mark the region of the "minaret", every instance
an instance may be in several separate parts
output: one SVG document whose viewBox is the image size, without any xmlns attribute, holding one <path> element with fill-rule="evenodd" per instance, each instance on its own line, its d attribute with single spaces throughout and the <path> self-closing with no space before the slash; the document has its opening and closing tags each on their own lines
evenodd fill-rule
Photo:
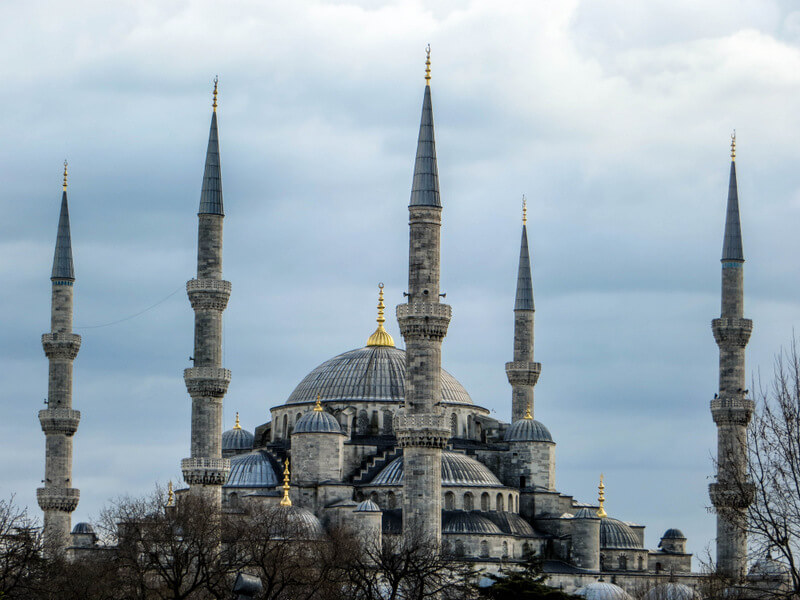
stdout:
<svg viewBox="0 0 800 600">
<path fill-rule="evenodd" d="M 534 353 L 534 304 L 530 261 L 527 234 L 527 212 L 526 201 L 523 195 L 523 221 L 515 304 L 514 309 L 515 320 L 514 333 L 514 351 L 513 362 L 506 363 L 506 371 L 509 382 L 512 386 L 512 423 L 523 418 L 529 409 L 533 414 L 534 404 L 534 387 L 538 380 L 542 364 L 533 361 Z"/>
<path fill-rule="evenodd" d="M 72 441 L 80 420 L 80 412 L 72 409 L 72 384 L 73 362 L 80 348 L 82 337 L 72 332 L 73 310 L 73 285 L 75 280 L 72 256 L 70 228 L 67 194 L 67 164 L 65 160 L 61 207 L 51 279 L 51 332 L 42 335 L 42 344 L 49 363 L 49 376 L 47 409 L 39 411 L 39 420 L 46 437 L 46 459 L 44 487 L 36 489 L 38 504 L 44 512 L 44 534 L 46 549 L 50 554 L 60 553 L 67 547 L 71 526 L 71 514 L 77 506 L 79 499 L 79 490 L 72 487 Z"/>
<path fill-rule="evenodd" d="M 752 320 L 743 318 L 743 256 L 735 162 L 735 132 L 731 144 L 731 164 L 722 260 L 721 317 L 712 321 L 712 330 L 719 349 L 719 392 L 711 402 L 711 412 L 718 429 L 718 445 L 716 482 L 710 485 L 710 497 L 717 514 L 717 573 L 739 582 L 745 575 L 747 548 L 746 531 L 742 528 L 747 507 L 753 498 L 747 474 L 747 427 L 754 411 L 754 402 L 746 397 L 745 380 L 745 349 L 752 330 Z"/>
<path fill-rule="evenodd" d="M 399 327 L 406 344 L 405 404 L 398 418 L 397 437 L 404 454 L 403 527 L 405 539 L 439 544 L 441 536 L 441 455 L 450 435 L 441 406 L 441 346 L 451 318 L 451 306 L 440 303 L 439 282 L 441 213 L 430 84 L 430 49 L 428 45 L 424 96 L 409 211 L 410 221 L 409 278 L 408 302 L 397 307 Z"/>
<path fill-rule="evenodd" d="M 191 457 L 181 460 L 182 475 L 192 491 L 206 493 L 218 505 L 221 501 L 221 487 L 225 481 L 230 467 L 228 459 L 223 459 L 221 452 L 222 416 L 222 401 L 228 387 L 231 375 L 229 370 L 222 368 L 222 315 L 231 293 L 231 283 L 222 279 L 222 242 L 224 217 L 217 121 L 217 80 L 215 77 L 213 109 L 199 210 L 197 278 L 187 282 L 187 291 L 195 316 L 194 367 L 184 370 L 185 383 L 192 400 L 191 445 Z"/>
</svg>

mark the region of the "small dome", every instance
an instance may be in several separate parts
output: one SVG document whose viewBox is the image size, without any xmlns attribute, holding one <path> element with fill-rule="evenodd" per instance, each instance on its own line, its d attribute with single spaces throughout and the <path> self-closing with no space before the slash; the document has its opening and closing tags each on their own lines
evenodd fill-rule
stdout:
<svg viewBox="0 0 800 600">
<path fill-rule="evenodd" d="M 369 499 L 367 499 L 358 504 L 354 512 L 382 512 L 380 508 L 376 503 Z"/>
<path fill-rule="evenodd" d="M 695 592 L 686 585 L 673 582 L 668 582 L 657 585 L 647 591 L 642 600 L 694 600 L 698 597 Z"/>
<path fill-rule="evenodd" d="M 523 418 L 513 422 L 505 434 L 505 441 L 510 442 L 553 442 L 553 439 L 548 429 L 541 423 L 529 417 L 530 413 Z"/>
<path fill-rule="evenodd" d="M 278 480 L 267 456 L 263 451 L 257 450 L 252 452 L 236 456 L 230 459 L 231 468 L 223 488 L 271 488 L 278 485 Z"/>
<path fill-rule="evenodd" d="M 577 590 L 574 594 L 582 597 L 586 600 L 632 600 L 630 595 L 620 587 L 614 584 L 598 581 L 585 586 Z"/>
<path fill-rule="evenodd" d="M 497 525 L 487 518 L 475 512 L 457 511 L 449 511 L 445 513 L 445 517 L 442 529 L 442 534 L 470 534 L 481 535 L 502 534 L 503 532 Z"/>
<path fill-rule="evenodd" d="M 588 507 L 582 507 L 579 511 L 575 513 L 574 518 L 577 519 L 598 519 L 597 511 L 592 509 Z"/>
<path fill-rule="evenodd" d="M 602 518 L 600 525 L 600 547 L 614 549 L 638 549 L 642 548 L 638 537 L 628 525 L 616 519 L 610 518 Z"/>
<path fill-rule="evenodd" d="M 501 511 L 492 511 L 485 514 L 491 521 L 499 527 L 502 532 L 516 536 L 527 537 L 538 537 L 534 529 L 523 517 L 516 513 Z"/>
<path fill-rule="evenodd" d="M 236 421 L 233 428 L 222 433 L 222 451 L 251 450 L 254 442 L 254 436 L 250 432 L 243 429 L 240 425 L 238 412 L 236 415 Z"/>
<path fill-rule="evenodd" d="M 486 466 L 474 459 L 462 454 L 450 451 L 442 451 L 441 466 L 442 486 L 503 487 L 501 482 Z M 404 470 L 404 460 L 402 456 L 391 462 L 380 471 L 369 485 L 394 486 L 399 486 L 403 484 Z"/>
<path fill-rule="evenodd" d="M 340 425 L 334 416 L 323 409 L 320 404 L 318 398 L 316 407 L 312 410 L 304 414 L 297 422 L 294 429 L 294 434 L 311 433 L 331 433 L 340 434 L 342 433 Z"/>
<path fill-rule="evenodd" d="M 754 562 L 747 575 L 749 579 L 758 579 L 781 578 L 789 574 L 789 568 L 784 564 L 777 560 L 773 559 L 769 553 L 766 556 L 759 559 Z"/>
<path fill-rule="evenodd" d="M 91 524 L 86 522 L 78 522 L 73 528 L 71 534 L 95 534 L 94 530 Z"/>
<path fill-rule="evenodd" d="M 289 531 L 285 532 L 276 531 L 279 537 L 295 537 L 299 534 L 308 538 L 319 538 L 323 533 L 323 528 L 321 523 L 317 517 L 309 510 L 301 507 L 293 506 L 285 506 L 281 505 L 276 509 L 281 512 L 285 511 L 286 517 L 286 523 Z"/>
<path fill-rule="evenodd" d="M 662 539 L 676 539 L 685 540 L 686 538 L 684 534 L 679 529 L 671 528 L 666 531 L 662 537 Z"/>
</svg>

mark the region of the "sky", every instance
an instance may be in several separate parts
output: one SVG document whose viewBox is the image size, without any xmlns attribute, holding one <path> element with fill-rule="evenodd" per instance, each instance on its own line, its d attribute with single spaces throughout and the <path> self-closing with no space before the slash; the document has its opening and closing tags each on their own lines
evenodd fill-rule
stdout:
<svg viewBox="0 0 800 600">
<path fill-rule="evenodd" d="M 497 418 L 508 420 L 512 399 L 503 364 L 512 359 L 513 308 L 523 194 L 527 195 L 536 313 L 536 359 L 543 364 L 534 413 L 556 440 L 557 488 L 583 502 L 596 500 L 599 475 L 604 472 L 609 515 L 647 525 L 646 545 L 654 549 L 666 528 L 680 527 L 697 556 L 713 550 L 715 523 L 707 493 L 717 438 L 708 404 L 717 390 L 718 354 L 709 323 L 719 312 L 720 264 L 732 130 L 737 132 L 737 164 L 745 257 L 745 314 L 755 322 L 746 358 L 748 378 L 770 379 L 774 357 L 800 324 L 798 134 L 800 130 L 800 13 L 789 0 L 662 0 L 634 3 L 622 0 L 321 2 L 209 1 L 31 2 L 8 0 L 0 4 L 0 51 L 4 57 L 0 157 L 0 277 L 0 428 L 4 459 L 0 468 L 0 493 L 40 515 L 34 496 L 44 470 L 44 438 L 36 416 L 47 393 L 47 366 L 39 336 L 49 330 L 50 274 L 60 200 L 62 162 L 69 159 L 69 195 L 75 265 L 75 330 L 84 340 L 75 364 L 74 405 L 83 415 L 75 440 L 73 479 L 82 496 L 72 522 L 93 519 L 114 496 L 146 494 L 169 480 L 180 481 L 180 459 L 189 455 L 190 402 L 181 376 L 192 350 L 193 315 L 183 286 L 195 273 L 197 213 L 211 110 L 212 79 L 220 76 L 219 118 L 225 210 L 224 274 L 234 288 L 224 319 L 224 364 L 234 375 L 223 406 L 226 430 L 239 410 L 245 428 L 261 425 L 309 371 L 332 356 L 363 345 L 375 326 L 377 284 L 384 281 L 388 307 L 402 302 L 407 280 L 407 212 L 423 91 L 425 44 L 432 46 L 432 89 L 443 214 L 441 285 L 454 314 L 443 348 L 443 365 Z M 402 341 L 391 308 L 387 328 L 398 343 Z"/>
</svg>

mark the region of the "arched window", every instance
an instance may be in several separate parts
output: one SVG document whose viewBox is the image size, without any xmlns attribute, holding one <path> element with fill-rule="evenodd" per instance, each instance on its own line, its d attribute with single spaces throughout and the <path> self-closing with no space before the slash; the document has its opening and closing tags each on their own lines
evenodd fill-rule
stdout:
<svg viewBox="0 0 800 600">
<path fill-rule="evenodd" d="M 627 558 L 625 555 L 621 555 L 618 559 L 618 568 L 621 570 L 627 570 Z"/>
<path fill-rule="evenodd" d="M 238 495 L 236 492 L 232 493 L 228 496 L 228 502 L 230 507 L 233 508 L 238 508 L 239 506 L 239 499 Z"/>
<path fill-rule="evenodd" d="M 600 564 L 600 568 L 601 570 L 605 570 L 605 556 L 602 554 L 601 553 L 599 558 Z"/>
<path fill-rule="evenodd" d="M 396 497 L 394 492 L 390 491 L 387 495 L 387 503 L 388 509 L 395 509 L 396 507 Z"/>
<path fill-rule="evenodd" d="M 502 558 L 504 558 L 504 559 L 509 557 L 508 548 L 508 544 L 505 540 L 502 544 Z"/>
<path fill-rule="evenodd" d="M 358 435 L 367 435 L 369 430 L 370 423 L 368 414 L 367 414 L 366 410 L 361 410 L 358 415 L 357 430 Z"/>
<path fill-rule="evenodd" d="M 391 411 L 386 410 L 383 414 L 383 435 L 393 435 L 394 430 L 393 429 L 393 416 Z"/>
<path fill-rule="evenodd" d="M 489 548 L 488 543 L 486 540 L 482 540 L 480 544 L 480 556 L 486 558 L 490 557 L 489 556 Z"/>
<path fill-rule="evenodd" d="M 527 558 L 531 551 L 530 545 L 528 542 L 524 542 L 522 548 L 523 553 L 523 557 Z"/>
<path fill-rule="evenodd" d="M 458 421 L 456 413 L 451 413 L 450 425 L 451 433 L 451 437 L 457 437 L 458 433 Z"/>
<path fill-rule="evenodd" d="M 638 570 L 642 571 L 643 569 L 644 571 L 644 561 L 642 556 L 640 555 L 638 558 Z"/>
<path fill-rule="evenodd" d="M 514 509 L 514 499 L 513 495 L 509 493 L 508 496 L 508 511 L 513 513 Z"/>
<path fill-rule="evenodd" d="M 489 511 L 490 509 L 490 497 L 488 493 L 484 492 L 481 496 L 481 510 L 484 511 Z"/>
<path fill-rule="evenodd" d="M 462 557 L 464 556 L 464 545 L 462 540 L 457 540 L 455 543 L 455 556 Z"/>
<path fill-rule="evenodd" d="M 283 417 L 283 422 L 282 433 L 283 437 L 288 437 L 288 424 L 287 426 L 288 421 L 288 417 L 285 413 Z"/>
<path fill-rule="evenodd" d="M 658 561 L 655 565 L 655 569 L 656 573 L 661 573 L 663 568 L 661 563 L 659 562 Z"/>
<path fill-rule="evenodd" d="M 453 492 L 449 491 L 445 493 L 445 510 L 455 510 L 455 496 Z"/>
<path fill-rule="evenodd" d="M 474 510 L 474 501 L 472 493 L 466 492 L 463 498 L 463 507 L 465 511 L 469 511 Z"/>
<path fill-rule="evenodd" d="M 502 494 L 498 492 L 496 499 L 496 510 L 500 511 L 504 511 L 505 510 L 504 505 L 504 498 Z"/>
<path fill-rule="evenodd" d="M 375 503 L 378 504 L 379 504 L 379 497 L 377 493 L 376 492 L 372 492 L 370 495 L 370 500 Z"/>
</svg>

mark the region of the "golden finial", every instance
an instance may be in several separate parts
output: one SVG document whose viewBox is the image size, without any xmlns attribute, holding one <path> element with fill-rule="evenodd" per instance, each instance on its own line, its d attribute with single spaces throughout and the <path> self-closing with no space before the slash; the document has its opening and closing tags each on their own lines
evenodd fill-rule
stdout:
<svg viewBox="0 0 800 600">
<path fill-rule="evenodd" d="M 324 410 L 321 404 L 321 397 L 318 393 L 315 406 L 313 410 L 316 412 L 323 412 Z"/>
<path fill-rule="evenodd" d="M 430 86 L 431 75 L 430 74 L 431 70 L 430 68 L 431 62 L 430 60 L 431 48 L 429 43 L 426 47 L 426 68 L 425 73 L 426 86 Z"/>
<path fill-rule="evenodd" d="M 523 202 L 523 216 L 522 220 L 524 226 L 527 222 L 527 201 L 525 196 L 524 193 L 522 198 Z"/>
<path fill-rule="evenodd" d="M 731 133 L 731 158 L 732 162 L 735 162 L 736 150 L 736 132 L 734 128 L 732 135 Z"/>
<path fill-rule="evenodd" d="M 67 191 L 67 178 L 68 174 L 67 169 L 68 163 L 66 159 L 65 159 L 64 163 L 63 182 L 63 191 Z"/>
<path fill-rule="evenodd" d="M 526 413 L 524 417 L 522 417 L 526 420 L 533 420 L 533 417 L 531 412 L 531 408 L 529 405 L 526 409 Z"/>
<path fill-rule="evenodd" d="M 601 472 L 600 478 L 600 482 L 598 487 L 599 493 L 598 498 L 599 508 L 597 512 L 597 517 L 604 518 L 608 516 L 604 508 L 604 504 L 605 498 L 604 491 L 605 487 L 603 481 L 603 475 Z"/>
<path fill-rule="evenodd" d="M 172 482 L 170 480 L 168 483 L 168 497 L 166 506 L 171 507 L 175 505 L 175 499 Z"/>
<path fill-rule="evenodd" d="M 213 112 L 216 112 L 217 106 L 218 84 L 218 76 L 215 76 L 214 82 L 213 99 Z"/>
<path fill-rule="evenodd" d="M 374 333 L 368 338 L 367 346 L 383 346 L 394 347 L 394 342 L 392 337 L 384 328 L 385 319 L 384 314 L 385 307 L 383 294 L 384 284 L 380 282 L 379 287 L 378 317 L 376 319 L 378 326 Z"/>
<path fill-rule="evenodd" d="M 290 484 L 289 486 L 290 477 L 289 462 L 288 457 L 285 461 L 284 476 L 284 482 L 282 487 L 284 493 L 283 497 L 280 502 L 280 506 L 292 506 L 291 500 L 289 496 Z"/>
<path fill-rule="evenodd" d="M 234 430 L 238 430 L 242 429 L 241 424 L 240 426 L 239 412 L 236 412 L 235 424 L 233 428 Z"/>
</svg>

